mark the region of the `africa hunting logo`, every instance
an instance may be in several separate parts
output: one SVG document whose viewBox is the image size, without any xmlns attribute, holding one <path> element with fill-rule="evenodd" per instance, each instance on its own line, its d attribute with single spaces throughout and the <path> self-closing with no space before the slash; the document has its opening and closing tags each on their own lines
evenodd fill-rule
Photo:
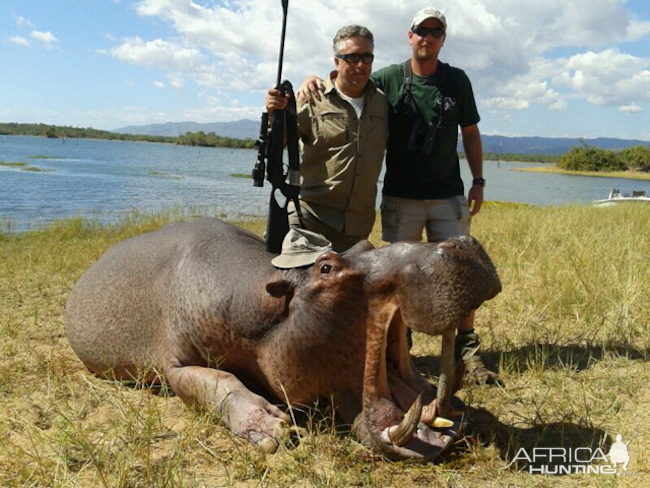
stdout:
<svg viewBox="0 0 650 488">
<path fill-rule="evenodd" d="M 520 449 L 512 461 L 504 468 L 508 468 L 517 461 L 525 461 L 527 465 L 525 470 L 532 474 L 572 474 L 579 473 L 588 474 L 592 473 L 625 476 L 634 476 L 639 474 L 635 471 L 628 471 L 628 465 L 630 461 L 630 456 L 628 450 L 629 445 L 637 434 L 635 433 L 625 444 L 622 440 L 622 435 L 618 434 L 607 455 L 601 448 L 594 449 L 586 447 L 571 448 L 547 447 L 533 448 L 530 454 L 524 447 Z"/>
</svg>

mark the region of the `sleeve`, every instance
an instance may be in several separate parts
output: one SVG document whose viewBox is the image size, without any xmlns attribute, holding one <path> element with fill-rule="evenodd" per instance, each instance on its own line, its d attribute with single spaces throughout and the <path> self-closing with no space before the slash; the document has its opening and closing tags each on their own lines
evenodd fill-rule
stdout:
<svg viewBox="0 0 650 488">
<path fill-rule="evenodd" d="M 314 138 L 312 118 L 313 112 L 313 105 L 298 99 L 297 104 L 297 121 L 299 138 L 308 143 L 313 142 Z"/>
<path fill-rule="evenodd" d="M 373 82 L 380 90 L 385 91 L 386 68 L 381 69 L 381 70 L 373 72 L 370 77 Z"/>
<path fill-rule="evenodd" d="M 477 124 L 480 120 L 475 100 L 471 83 L 465 72 L 459 69 L 459 80 L 460 88 L 459 93 L 461 101 L 459 116 L 459 124 L 461 127 L 465 127 Z"/>
</svg>

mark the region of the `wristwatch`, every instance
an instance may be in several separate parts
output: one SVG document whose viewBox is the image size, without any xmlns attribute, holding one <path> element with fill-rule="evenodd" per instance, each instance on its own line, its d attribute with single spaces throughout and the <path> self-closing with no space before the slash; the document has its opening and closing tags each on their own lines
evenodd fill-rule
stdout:
<svg viewBox="0 0 650 488">
<path fill-rule="evenodd" d="M 478 185 L 484 187 L 486 186 L 486 180 L 483 178 L 474 178 L 472 182 L 473 185 Z"/>
</svg>

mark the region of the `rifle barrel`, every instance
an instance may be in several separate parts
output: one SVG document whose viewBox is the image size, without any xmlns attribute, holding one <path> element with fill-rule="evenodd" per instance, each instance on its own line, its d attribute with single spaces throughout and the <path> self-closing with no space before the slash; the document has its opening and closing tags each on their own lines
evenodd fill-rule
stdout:
<svg viewBox="0 0 650 488">
<path fill-rule="evenodd" d="M 276 87 L 279 87 L 281 83 L 283 63 L 283 59 L 285 42 L 286 30 L 288 11 L 288 4 L 289 0 L 282 0 L 283 12 L 283 24 L 282 29 L 280 50 L 278 67 L 277 80 Z"/>
</svg>

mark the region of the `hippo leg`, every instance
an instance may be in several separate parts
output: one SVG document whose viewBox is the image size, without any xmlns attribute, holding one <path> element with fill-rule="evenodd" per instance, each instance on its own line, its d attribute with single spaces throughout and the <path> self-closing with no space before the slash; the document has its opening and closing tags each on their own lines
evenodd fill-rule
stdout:
<svg viewBox="0 0 650 488">
<path fill-rule="evenodd" d="M 215 369 L 195 366 L 173 368 L 167 371 L 167 379 L 172 389 L 184 402 L 213 410 L 220 414 L 223 422 L 234 433 L 248 440 L 267 453 L 274 453 L 278 446 L 278 439 L 288 436 L 289 430 L 287 424 L 290 419 L 288 415 L 262 397 L 252 392 L 233 374 Z"/>
</svg>

